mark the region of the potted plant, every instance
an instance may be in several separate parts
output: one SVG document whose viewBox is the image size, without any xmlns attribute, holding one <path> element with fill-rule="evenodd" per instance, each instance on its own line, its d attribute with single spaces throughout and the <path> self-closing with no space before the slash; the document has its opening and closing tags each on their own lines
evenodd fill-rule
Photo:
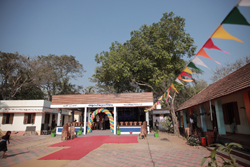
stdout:
<svg viewBox="0 0 250 167">
<path fill-rule="evenodd" d="M 57 128 L 55 128 L 51 130 L 51 137 L 55 137 L 56 129 Z"/>
<path fill-rule="evenodd" d="M 120 135 L 121 132 L 118 124 L 117 129 L 117 135 Z"/>
<path fill-rule="evenodd" d="M 132 131 L 130 131 L 130 134 L 132 134 Z"/>
<path fill-rule="evenodd" d="M 82 126 L 81 124 L 79 131 L 78 130 L 78 135 L 81 135 L 82 133 Z"/>
<path fill-rule="evenodd" d="M 156 130 L 155 134 L 154 132 L 154 137 L 159 137 L 159 130 Z"/>
</svg>

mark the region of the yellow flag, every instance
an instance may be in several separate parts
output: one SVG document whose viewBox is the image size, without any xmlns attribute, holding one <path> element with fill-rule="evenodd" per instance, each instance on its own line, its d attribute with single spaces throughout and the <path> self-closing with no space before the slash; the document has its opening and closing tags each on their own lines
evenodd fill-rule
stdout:
<svg viewBox="0 0 250 167">
<path fill-rule="evenodd" d="M 178 92 L 172 83 L 171 86 L 176 92 L 177 94 Z"/>
<path fill-rule="evenodd" d="M 211 37 L 212 38 L 228 39 L 235 40 L 239 42 L 243 43 L 243 41 L 229 34 L 222 26 L 221 24 L 216 30 Z"/>
<path fill-rule="evenodd" d="M 185 67 L 184 71 L 190 74 L 194 74 L 193 73 L 188 67 Z"/>
</svg>

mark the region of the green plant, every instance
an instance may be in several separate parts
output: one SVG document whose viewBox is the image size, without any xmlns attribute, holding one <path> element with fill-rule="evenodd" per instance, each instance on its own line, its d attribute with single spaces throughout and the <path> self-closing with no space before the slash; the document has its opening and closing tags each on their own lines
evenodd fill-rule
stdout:
<svg viewBox="0 0 250 167">
<path fill-rule="evenodd" d="M 82 131 L 82 126 L 81 124 L 79 131 Z"/>
<path fill-rule="evenodd" d="M 170 116 L 165 116 L 165 121 L 161 122 L 162 126 L 169 132 L 173 132 L 173 128 L 171 127 L 172 123 L 172 120 Z"/>
<path fill-rule="evenodd" d="M 187 138 L 187 143 L 192 146 L 197 146 L 201 144 L 200 138 L 199 137 L 195 135 L 192 135 Z"/>
<path fill-rule="evenodd" d="M 233 147 L 237 147 L 241 149 L 243 149 L 242 145 L 241 145 L 237 143 L 226 143 L 225 146 L 215 143 L 217 144 L 212 144 L 208 146 L 216 146 L 211 152 L 210 156 L 206 157 L 203 158 L 201 162 L 201 167 L 209 157 L 211 159 L 211 160 L 212 161 L 208 162 L 208 166 L 212 166 L 213 164 L 217 167 L 218 167 L 218 163 L 215 156 L 216 156 L 216 152 L 217 150 L 221 150 L 227 152 L 228 156 L 229 156 L 230 160 L 226 161 L 224 158 L 220 157 L 223 161 L 223 162 L 222 166 L 225 167 L 230 167 L 228 166 L 232 167 L 230 166 L 238 167 L 238 163 L 237 165 L 235 158 L 232 157 L 231 152 Z"/>
<path fill-rule="evenodd" d="M 117 125 L 117 130 L 120 130 L 119 125 Z"/>
<path fill-rule="evenodd" d="M 155 133 L 159 133 L 159 130 L 156 130 Z"/>
<path fill-rule="evenodd" d="M 56 133 L 56 128 L 55 128 L 51 130 L 51 133 Z"/>
</svg>

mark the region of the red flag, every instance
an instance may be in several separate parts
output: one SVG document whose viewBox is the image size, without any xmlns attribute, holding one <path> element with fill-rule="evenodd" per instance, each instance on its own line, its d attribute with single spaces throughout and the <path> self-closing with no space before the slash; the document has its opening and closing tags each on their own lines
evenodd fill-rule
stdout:
<svg viewBox="0 0 250 167">
<path fill-rule="evenodd" d="M 186 72 L 182 71 L 180 75 L 192 78 L 192 76 L 188 75 Z"/>
<path fill-rule="evenodd" d="M 216 49 L 222 51 L 227 54 L 231 54 L 227 52 L 222 50 L 215 45 L 214 44 L 211 38 L 210 37 L 206 43 L 205 43 L 203 47 L 209 49 Z"/>
</svg>

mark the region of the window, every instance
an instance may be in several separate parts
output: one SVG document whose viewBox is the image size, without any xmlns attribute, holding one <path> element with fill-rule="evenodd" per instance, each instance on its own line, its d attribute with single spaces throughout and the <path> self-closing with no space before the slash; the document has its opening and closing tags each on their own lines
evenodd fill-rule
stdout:
<svg viewBox="0 0 250 167">
<path fill-rule="evenodd" d="M 5 114 L 5 112 L 3 115 L 2 124 L 12 124 L 13 123 L 13 119 L 14 115 L 13 113 L 9 114 Z"/>
<path fill-rule="evenodd" d="M 35 122 L 35 115 L 37 114 L 33 113 L 25 113 L 24 120 L 24 124 L 34 124 Z"/>
<path fill-rule="evenodd" d="M 235 122 L 238 126 L 240 123 L 239 114 L 238 109 L 237 102 L 230 102 L 232 103 L 227 103 L 222 105 L 223 109 L 224 122 L 225 124 L 229 124 L 229 125 L 233 123 L 235 120 Z"/>
</svg>

